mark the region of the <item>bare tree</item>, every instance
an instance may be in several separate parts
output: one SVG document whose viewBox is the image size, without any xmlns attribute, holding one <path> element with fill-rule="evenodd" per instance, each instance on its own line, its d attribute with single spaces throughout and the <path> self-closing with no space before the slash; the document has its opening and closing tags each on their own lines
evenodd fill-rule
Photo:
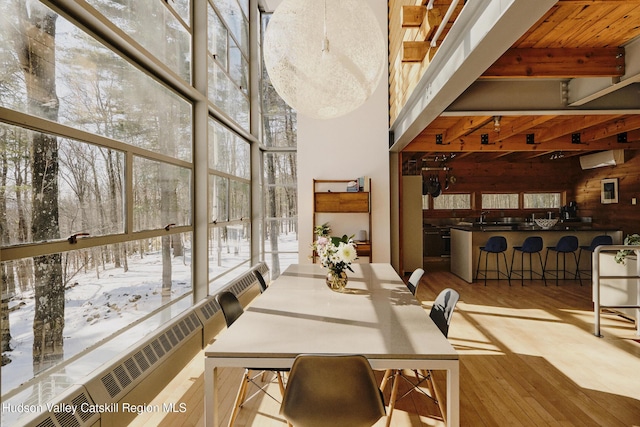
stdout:
<svg viewBox="0 0 640 427">
<path fill-rule="evenodd" d="M 15 40 L 17 52 L 25 78 L 29 113 L 54 121 L 58 120 L 59 102 L 56 91 L 55 70 L 55 42 L 57 14 L 37 3 L 21 0 L 16 2 L 19 27 Z M 64 289 L 60 253 L 34 257 L 35 297 L 35 309 L 33 325 L 33 364 L 35 374 L 62 359 L 63 353 L 64 305 Z M 33 132 L 32 137 L 31 167 L 32 171 L 32 233 L 34 242 L 60 238 L 58 215 L 58 142 L 55 136 Z"/>
<path fill-rule="evenodd" d="M 11 350 L 10 345 L 11 337 L 9 317 L 9 302 L 12 286 L 14 289 L 13 278 L 13 267 L 9 262 L 1 264 L 0 274 L 1 286 L 0 317 L 0 352 L 4 353 Z M 0 159 L 0 241 L 3 246 L 9 243 L 8 231 L 6 213 L 7 209 L 6 194 L 8 166 L 7 151 L 6 147 L 7 143 L 7 138 L 4 132 L 0 136 L 0 144 L 2 144 L 0 151 L 2 155 Z M 2 361 L 2 366 L 11 360 L 3 354 Z"/>
</svg>

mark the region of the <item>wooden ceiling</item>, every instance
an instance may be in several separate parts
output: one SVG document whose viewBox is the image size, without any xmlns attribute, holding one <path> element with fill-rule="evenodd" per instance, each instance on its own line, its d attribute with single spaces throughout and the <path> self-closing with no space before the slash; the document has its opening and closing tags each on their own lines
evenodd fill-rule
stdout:
<svg viewBox="0 0 640 427">
<path fill-rule="evenodd" d="M 548 13 L 533 26 L 500 58 L 490 66 L 476 83 L 477 87 L 469 89 L 439 117 L 433 121 L 410 143 L 402 150 L 405 161 L 427 159 L 446 153 L 458 153 L 458 158 L 474 156 L 483 161 L 499 158 L 514 161 L 562 153 L 564 157 L 615 148 L 640 148 L 640 114 L 625 114 L 625 109 L 600 107 L 592 109 L 578 107 L 592 100 L 576 101 L 574 109 L 567 95 L 558 90 L 557 97 L 562 108 L 548 108 L 554 113 L 546 114 L 543 107 L 530 112 L 515 107 L 512 112 L 500 105 L 517 104 L 520 92 L 495 94 L 497 109 L 491 108 L 494 87 L 518 87 L 524 83 L 556 81 L 561 88 L 568 88 L 572 79 L 609 79 L 613 87 L 625 74 L 625 47 L 640 37 L 640 0 L 560 0 Z M 629 84 L 619 85 L 625 89 L 626 105 L 640 109 L 640 77 L 634 77 Z M 484 105 L 470 100 L 474 91 L 485 94 Z M 485 111 L 465 106 L 486 105 Z M 515 86 L 506 86 L 508 81 Z M 498 100 L 512 98 L 506 102 Z M 639 60 L 634 58 L 634 66 Z M 482 92 L 481 87 L 489 88 Z"/>
</svg>

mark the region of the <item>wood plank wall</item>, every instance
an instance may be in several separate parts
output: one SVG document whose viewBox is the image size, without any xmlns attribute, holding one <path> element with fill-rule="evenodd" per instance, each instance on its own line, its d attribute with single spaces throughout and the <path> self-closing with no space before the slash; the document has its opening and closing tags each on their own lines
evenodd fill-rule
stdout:
<svg viewBox="0 0 640 427">
<path fill-rule="evenodd" d="M 582 170 L 579 163 L 579 156 L 568 157 L 552 161 L 545 157 L 524 161 L 516 161 L 512 162 L 495 159 L 484 162 L 457 160 L 450 164 L 453 168 L 452 173 L 457 179 L 455 184 L 450 185 L 449 193 L 472 193 L 474 209 L 467 211 L 445 211 L 423 210 L 424 220 L 463 217 L 479 217 L 481 210 L 481 192 L 566 191 L 566 202 L 574 200 L 578 203 L 578 216 L 592 218 L 594 226 L 621 228 L 625 236 L 632 233 L 640 233 L 640 150 L 625 150 L 625 163 L 617 166 L 586 170 Z M 619 204 L 600 204 L 601 178 L 619 178 Z M 489 218 L 510 217 L 530 217 L 533 211 L 527 210 L 489 211 Z M 630 200 L 637 197 L 637 205 L 632 205 Z M 439 180 L 444 181 L 444 172 L 440 172 Z M 535 215 L 545 214 L 542 210 Z"/>
<path fill-rule="evenodd" d="M 402 42 L 404 38 L 406 30 L 401 26 L 402 6 L 416 4 L 416 0 L 389 0 L 389 64 L 390 126 L 397 117 L 400 110 L 422 74 L 420 63 L 414 63 L 403 65 L 402 60 Z M 409 29 L 409 32 L 416 32 L 416 29 Z"/>
<path fill-rule="evenodd" d="M 402 62 L 402 41 L 424 41 L 426 36 L 425 23 L 420 27 L 402 28 L 402 6 L 426 5 L 427 0 L 389 0 L 389 88 L 390 126 L 393 124 L 402 108 L 428 66 L 431 59 L 448 32 L 453 22 L 462 9 L 464 3 L 460 2 L 452 16 L 451 22 L 445 23 L 445 27 L 438 41 L 438 45 L 434 48 L 430 47 L 422 62 Z M 433 14 L 444 16 L 452 0 L 435 0 Z"/>
<path fill-rule="evenodd" d="M 575 186 L 575 197 L 579 207 L 580 215 L 593 217 L 594 225 L 605 227 L 622 228 L 624 236 L 634 233 L 640 233 L 640 150 L 625 150 L 625 163 L 620 165 L 582 171 Z M 600 199 L 601 191 L 601 180 L 608 178 L 618 178 L 619 190 L 619 204 L 602 204 Z M 637 205 L 632 205 L 630 200 L 637 197 Z"/>
<path fill-rule="evenodd" d="M 523 161 L 511 161 L 496 159 L 487 156 L 487 160 L 482 162 L 462 159 L 453 161 L 450 165 L 453 169 L 451 173 L 456 179 L 455 184 L 451 184 L 449 190 L 443 193 L 471 193 L 473 198 L 472 203 L 473 209 L 469 211 L 445 211 L 423 210 L 423 218 L 479 217 L 481 210 L 481 198 L 482 192 L 508 193 L 535 192 L 561 192 L 566 191 L 566 201 L 575 200 L 574 185 L 578 180 L 581 172 L 578 157 L 568 157 L 551 161 L 547 156 Z M 546 210 L 533 211 L 517 209 L 513 210 L 489 211 L 489 218 L 512 217 L 530 217 L 533 212 L 537 217 L 546 214 Z M 439 172 L 439 178 L 442 183 L 445 177 L 444 172 Z"/>
</svg>

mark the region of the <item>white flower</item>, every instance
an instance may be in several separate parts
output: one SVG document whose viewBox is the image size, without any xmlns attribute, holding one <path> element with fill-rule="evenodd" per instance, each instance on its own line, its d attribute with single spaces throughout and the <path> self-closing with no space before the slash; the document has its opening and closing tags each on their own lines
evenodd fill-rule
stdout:
<svg viewBox="0 0 640 427">
<path fill-rule="evenodd" d="M 349 264 L 355 260 L 357 256 L 357 254 L 353 244 L 341 242 L 338 248 L 337 254 L 339 255 L 340 260 L 344 262 Z"/>
<path fill-rule="evenodd" d="M 317 241 L 317 245 L 319 248 L 323 248 L 324 247 L 329 243 L 329 239 L 325 237 L 318 237 Z"/>
<path fill-rule="evenodd" d="M 325 267 L 337 272 L 341 272 L 345 269 L 351 270 L 350 265 L 357 258 L 357 254 L 355 246 L 352 240 L 346 236 L 338 239 L 327 236 L 319 236 L 317 240 L 310 245 L 318 257 L 320 263 Z"/>
</svg>

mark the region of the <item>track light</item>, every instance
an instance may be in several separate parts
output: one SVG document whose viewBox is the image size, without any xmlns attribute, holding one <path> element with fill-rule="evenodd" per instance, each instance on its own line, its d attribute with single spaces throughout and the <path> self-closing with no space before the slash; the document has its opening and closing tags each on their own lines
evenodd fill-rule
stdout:
<svg viewBox="0 0 640 427">
<path fill-rule="evenodd" d="M 494 132 L 499 133 L 501 129 L 501 125 L 500 124 L 501 120 L 501 116 L 495 116 L 493 117 L 494 125 Z"/>
</svg>

